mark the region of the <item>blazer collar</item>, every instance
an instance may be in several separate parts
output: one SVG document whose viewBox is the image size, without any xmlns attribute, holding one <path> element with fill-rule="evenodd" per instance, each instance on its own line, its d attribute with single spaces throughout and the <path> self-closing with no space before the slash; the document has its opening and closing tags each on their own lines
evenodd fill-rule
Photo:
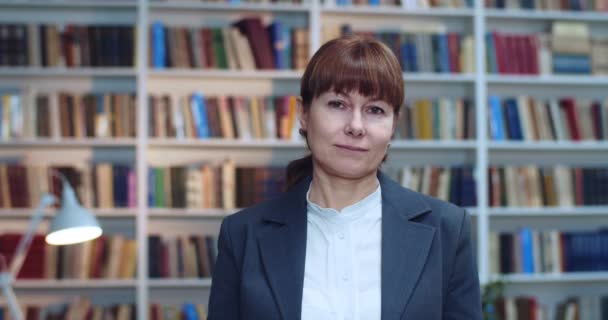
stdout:
<svg viewBox="0 0 608 320">
<path fill-rule="evenodd" d="M 382 302 L 382 320 L 400 319 L 420 275 L 429 252 L 434 234 L 434 227 L 410 221 L 431 209 L 421 196 L 404 188 L 379 171 L 378 176 L 382 191 L 382 274 L 381 278 Z M 259 230 L 258 237 L 264 270 L 281 314 L 282 319 L 300 319 L 304 273 L 306 246 L 307 222 L 306 193 L 313 177 L 308 176 L 295 185 L 275 202 L 276 206 L 264 213 L 263 219 L 264 227 Z"/>
</svg>

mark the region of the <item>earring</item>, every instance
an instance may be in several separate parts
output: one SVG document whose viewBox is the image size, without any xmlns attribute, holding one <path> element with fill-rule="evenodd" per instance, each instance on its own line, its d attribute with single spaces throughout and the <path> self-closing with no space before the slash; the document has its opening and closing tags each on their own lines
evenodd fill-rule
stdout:
<svg viewBox="0 0 608 320">
<path fill-rule="evenodd" d="M 301 128 L 299 130 L 299 134 L 304 137 L 306 137 L 307 131 Z"/>
</svg>

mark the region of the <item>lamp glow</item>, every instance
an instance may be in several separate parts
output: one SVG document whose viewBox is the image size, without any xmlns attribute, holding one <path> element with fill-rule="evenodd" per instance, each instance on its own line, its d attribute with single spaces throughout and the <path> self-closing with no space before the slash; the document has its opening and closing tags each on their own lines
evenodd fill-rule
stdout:
<svg viewBox="0 0 608 320">
<path fill-rule="evenodd" d="M 62 205 L 57 214 L 51 223 L 48 233 L 45 239 L 48 244 L 55 245 L 66 245 L 79 243 L 95 239 L 101 235 L 102 231 L 96 218 L 87 210 L 80 205 L 71 186 L 65 180 L 63 184 L 62 201 Z"/>
</svg>

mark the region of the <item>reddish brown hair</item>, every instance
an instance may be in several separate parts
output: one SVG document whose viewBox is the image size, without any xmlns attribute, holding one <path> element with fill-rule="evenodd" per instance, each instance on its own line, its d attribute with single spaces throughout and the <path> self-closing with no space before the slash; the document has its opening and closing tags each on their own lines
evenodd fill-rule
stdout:
<svg viewBox="0 0 608 320">
<path fill-rule="evenodd" d="M 307 66 L 301 80 L 300 94 L 304 112 L 308 112 L 313 100 L 322 94 L 331 90 L 340 93 L 348 93 L 356 90 L 362 95 L 382 100 L 390 104 L 393 108 L 396 120 L 404 99 L 404 84 L 402 72 L 399 62 L 391 50 L 383 43 L 372 38 L 352 35 L 331 40 L 324 44 L 313 56 Z M 312 174 L 312 155 L 290 162 L 287 168 L 286 189 L 290 188 L 305 176 Z"/>
</svg>

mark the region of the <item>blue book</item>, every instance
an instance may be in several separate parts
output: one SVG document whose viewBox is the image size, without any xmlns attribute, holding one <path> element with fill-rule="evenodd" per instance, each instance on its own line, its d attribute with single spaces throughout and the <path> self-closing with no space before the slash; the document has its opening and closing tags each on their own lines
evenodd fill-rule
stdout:
<svg viewBox="0 0 608 320">
<path fill-rule="evenodd" d="M 237 5 L 241 3 L 241 1 L 239 0 L 229 0 L 229 3 L 233 5 Z"/>
<path fill-rule="evenodd" d="M 501 102 L 500 97 L 493 95 L 489 96 L 490 118 L 490 122 L 491 136 L 493 140 L 500 141 L 505 140 L 504 132 L 505 132 L 503 120 L 503 116 Z"/>
<path fill-rule="evenodd" d="M 287 28 L 283 28 L 283 36 L 285 49 L 283 52 L 285 64 L 285 69 L 293 69 L 292 56 L 292 39 L 290 30 L 286 27 Z"/>
<path fill-rule="evenodd" d="M 274 57 L 274 64 L 277 69 L 286 69 L 285 57 L 284 54 L 285 46 L 285 42 L 284 36 L 285 32 L 283 31 L 284 27 L 283 23 L 280 21 L 276 21 L 269 25 L 267 29 L 271 39 L 272 49 Z"/>
<path fill-rule="evenodd" d="M 0 138 L 2 138 L 2 134 L 3 128 L 2 126 L 3 122 L 4 112 L 3 99 L 0 98 Z"/>
<path fill-rule="evenodd" d="M 153 168 L 148 168 L 148 207 L 153 208 L 155 207 L 155 169 Z"/>
<path fill-rule="evenodd" d="M 517 103 L 515 99 L 510 99 L 504 100 L 506 117 L 508 136 L 511 140 L 523 140 L 523 135 L 521 127 L 520 117 L 519 116 Z"/>
<path fill-rule="evenodd" d="M 449 73 L 450 71 L 449 56 L 448 39 L 447 34 L 443 33 L 445 34 L 439 34 L 439 52 L 440 60 L 441 72 Z"/>
<path fill-rule="evenodd" d="M 201 319 L 198 314 L 195 305 L 191 303 L 185 303 L 182 309 L 184 317 L 184 320 L 197 320 Z"/>
<path fill-rule="evenodd" d="M 402 71 L 410 71 L 411 63 L 409 60 L 408 44 L 406 35 L 402 34 L 401 36 L 400 43 L 401 44 L 400 51 L 399 60 L 401 64 Z"/>
<path fill-rule="evenodd" d="M 198 112 L 198 129 L 199 137 L 204 138 L 209 138 L 210 135 L 209 124 L 207 116 L 207 108 L 205 100 L 203 94 L 199 92 L 194 93 L 193 97 L 197 106 Z"/>
<path fill-rule="evenodd" d="M 418 60 L 417 51 L 416 45 L 414 41 L 411 41 L 411 37 L 408 41 L 409 55 L 409 60 L 411 64 L 411 69 L 410 71 L 414 72 L 418 72 L 419 70 Z"/>
<path fill-rule="evenodd" d="M 527 228 L 522 228 L 520 231 L 521 250 L 522 260 L 521 258 L 522 264 L 522 269 L 523 273 L 534 273 L 534 265 L 533 244 L 533 240 L 532 231 Z"/>
<path fill-rule="evenodd" d="M 380 4 L 380 0 L 367 0 L 369 1 L 369 5 L 372 6 L 379 6 Z"/>
<path fill-rule="evenodd" d="M 166 67 L 166 50 L 165 46 L 166 30 L 164 25 L 160 22 L 157 21 L 152 24 L 152 33 L 153 55 L 153 66 L 158 69 L 162 69 Z"/>
<path fill-rule="evenodd" d="M 189 105 L 191 112 L 192 116 L 192 120 L 194 127 L 195 132 L 194 133 L 198 138 L 202 138 L 200 127 L 200 109 L 198 103 L 198 98 L 197 100 L 194 93 L 190 98 Z"/>
<path fill-rule="evenodd" d="M 579 55 L 572 55 L 554 54 L 552 59 L 553 69 L 555 73 L 591 74 L 591 60 L 589 56 Z"/>
<path fill-rule="evenodd" d="M 487 49 L 486 47 L 487 57 L 487 61 L 486 61 L 488 69 L 489 69 L 488 72 L 494 74 L 498 73 L 498 71 L 496 59 L 496 53 L 495 49 L 493 36 L 492 33 L 487 33 L 486 36 L 486 41 Z"/>
</svg>

